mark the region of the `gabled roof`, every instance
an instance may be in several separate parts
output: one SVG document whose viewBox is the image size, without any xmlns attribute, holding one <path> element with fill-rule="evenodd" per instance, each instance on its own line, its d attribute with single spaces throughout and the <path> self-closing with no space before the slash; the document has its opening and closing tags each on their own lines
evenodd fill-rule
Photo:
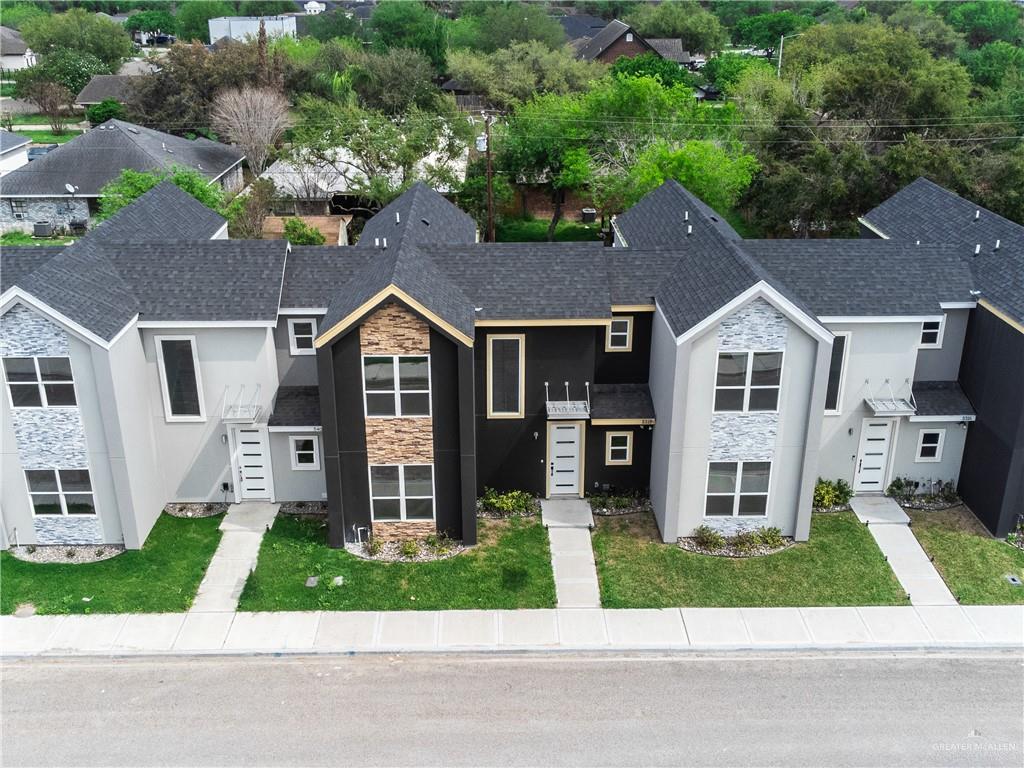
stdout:
<svg viewBox="0 0 1024 768">
<path fill-rule="evenodd" d="M 21 35 L 17 30 L 4 26 L 0 26 L 0 55 L 23 55 L 27 50 L 27 46 Z"/>
<path fill-rule="evenodd" d="M 148 241 L 164 241 L 206 240 L 213 237 L 227 223 L 224 218 L 169 181 L 165 180 L 97 226 L 87 237 L 113 242 L 120 242 L 144 239 Z"/>
<path fill-rule="evenodd" d="M 604 19 L 588 14 L 574 14 L 556 17 L 569 40 L 576 40 L 582 38 L 591 38 L 603 29 L 608 24 Z"/>
<path fill-rule="evenodd" d="M 127 101 L 131 93 L 132 86 L 135 81 L 132 75 L 114 74 L 116 75 L 94 75 L 82 90 L 77 95 L 75 101 L 79 104 L 97 104 L 105 100 L 110 99 L 123 103 Z"/>
<path fill-rule="evenodd" d="M 0 130 L 0 154 L 4 154 L 13 150 L 31 143 L 31 138 L 17 133 Z"/>
<path fill-rule="evenodd" d="M 740 237 L 724 218 L 675 180 L 670 179 L 648 194 L 626 211 L 614 218 L 613 227 L 627 246 L 638 248 L 672 247 L 685 249 L 691 239 L 702 239 L 715 232 L 729 239 L 739 240 Z M 688 226 L 693 228 L 688 235 Z"/>
<path fill-rule="evenodd" d="M 596 59 L 607 49 L 616 42 L 628 32 L 633 32 L 636 41 L 650 48 L 646 41 L 639 35 L 635 33 L 632 27 L 619 20 L 612 20 L 604 28 L 595 34 L 577 49 L 577 58 L 588 60 Z"/>
<path fill-rule="evenodd" d="M 97 196 L 104 185 L 119 176 L 122 170 L 128 168 L 139 171 L 158 171 L 177 165 L 195 169 L 213 181 L 242 161 L 244 154 L 237 149 L 201 138 L 193 141 L 118 120 L 110 120 L 50 152 L 41 158 L 4 176 L 0 197 L 47 196 L 67 197 L 66 184 L 76 185 L 78 196 Z"/>
<path fill-rule="evenodd" d="M 682 42 L 680 38 L 647 38 L 646 41 L 662 58 L 682 64 L 686 64 L 690 63 L 691 59 L 689 52 L 684 50 L 682 46 Z"/>
<path fill-rule="evenodd" d="M 955 194 L 924 178 L 919 178 L 865 215 L 862 220 L 890 239 L 928 243 L 948 243 L 957 245 L 960 256 L 971 266 L 981 298 L 988 301 L 1020 322 L 1024 322 L 1024 227 Z"/>
<path fill-rule="evenodd" d="M 455 245 L 475 242 L 477 230 L 475 220 L 422 182 L 416 182 L 366 223 L 356 247 L 382 247 L 386 237 L 389 248 L 397 249 L 402 240 L 417 244 L 440 243 Z"/>
</svg>

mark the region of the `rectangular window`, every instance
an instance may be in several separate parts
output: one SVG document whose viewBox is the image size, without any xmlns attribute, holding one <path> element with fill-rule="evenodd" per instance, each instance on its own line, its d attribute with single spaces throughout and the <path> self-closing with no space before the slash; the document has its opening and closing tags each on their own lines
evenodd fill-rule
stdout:
<svg viewBox="0 0 1024 768">
<path fill-rule="evenodd" d="M 16 219 L 24 219 L 26 214 L 26 201 L 22 199 L 11 199 L 10 203 L 13 216 Z"/>
<path fill-rule="evenodd" d="M 164 401 L 165 417 L 166 421 L 205 421 L 205 408 L 203 403 L 201 377 L 195 336 L 156 336 L 155 340 L 162 393 Z"/>
<path fill-rule="evenodd" d="M 71 407 L 77 404 L 70 359 L 66 357 L 7 357 L 2 359 L 12 407 L 21 408 Z"/>
<path fill-rule="evenodd" d="M 521 334 L 487 335 L 487 418 L 523 418 L 525 411 L 525 335 Z"/>
<path fill-rule="evenodd" d="M 630 430 L 625 432 L 608 432 L 606 436 L 606 465 L 632 465 L 632 446 L 633 434 Z"/>
<path fill-rule="evenodd" d="M 933 463 L 941 461 L 946 429 L 941 429 L 937 430 L 920 430 L 919 437 L 915 461 L 919 463 Z"/>
<path fill-rule="evenodd" d="M 372 518 L 374 522 L 397 521 L 417 521 L 434 519 L 432 464 L 422 465 L 373 465 L 369 466 Z"/>
<path fill-rule="evenodd" d="M 315 471 L 320 469 L 320 457 L 318 436 L 312 435 L 295 435 L 289 436 L 289 444 L 292 470 L 300 471 L 309 470 Z"/>
<path fill-rule="evenodd" d="M 922 330 L 920 344 L 920 348 L 941 348 L 943 339 L 945 318 L 941 320 L 935 321 L 926 321 L 922 323 Z"/>
<path fill-rule="evenodd" d="M 367 417 L 421 417 L 430 415 L 430 373 L 428 356 L 412 356 L 395 355 L 391 356 L 367 356 L 363 357 L 365 409 Z"/>
<path fill-rule="evenodd" d="M 633 317 L 613 317 L 607 330 L 605 352 L 624 352 L 631 351 L 632 347 L 632 333 Z"/>
<path fill-rule="evenodd" d="M 765 352 L 741 352 L 719 353 L 714 408 L 716 412 L 737 411 L 776 411 L 778 407 L 783 356 L 781 351 Z"/>
<path fill-rule="evenodd" d="M 35 516 L 79 515 L 96 515 L 89 473 L 87 469 L 47 469 L 45 470 L 26 470 L 25 475 Z"/>
<path fill-rule="evenodd" d="M 770 478 L 771 462 L 759 461 L 742 461 L 738 462 L 709 462 L 705 512 L 706 517 L 721 517 L 740 516 L 749 517 L 766 516 Z"/>
<path fill-rule="evenodd" d="M 312 318 L 289 318 L 287 322 L 289 339 L 289 349 L 292 356 L 316 354 L 314 343 L 317 331 L 317 320 Z"/>
<path fill-rule="evenodd" d="M 825 409 L 826 413 L 837 414 L 841 411 L 842 384 L 845 370 L 847 351 L 849 346 L 850 333 L 835 333 L 832 350 L 826 390 Z"/>
</svg>

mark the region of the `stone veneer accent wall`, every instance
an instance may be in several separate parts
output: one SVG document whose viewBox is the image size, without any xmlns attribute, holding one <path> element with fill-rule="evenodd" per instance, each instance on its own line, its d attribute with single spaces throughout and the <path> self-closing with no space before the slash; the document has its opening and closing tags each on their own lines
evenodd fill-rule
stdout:
<svg viewBox="0 0 1024 768">
<path fill-rule="evenodd" d="M 368 418 L 364 419 L 368 464 L 388 464 L 433 463 L 433 422 L 431 417 L 395 418 Z M 429 354 L 430 346 L 429 327 L 427 323 L 396 303 L 389 303 L 370 316 L 359 329 L 361 354 L 366 355 L 384 355 Z M 418 539 L 436 531 L 436 523 L 432 521 L 372 523 L 372 535 L 384 540 Z"/>
<path fill-rule="evenodd" d="M 11 415 L 20 464 L 23 469 L 89 468 L 87 442 L 79 408 L 74 407 L 56 408 L 11 408 Z M 65 331 L 38 313 L 19 304 L 0 318 L 0 356 L 24 357 L 31 356 L 69 356 L 69 340 Z M 98 516 L 64 517 L 34 517 L 34 527 L 39 544 L 80 544 L 103 543 L 102 529 Z"/>
</svg>

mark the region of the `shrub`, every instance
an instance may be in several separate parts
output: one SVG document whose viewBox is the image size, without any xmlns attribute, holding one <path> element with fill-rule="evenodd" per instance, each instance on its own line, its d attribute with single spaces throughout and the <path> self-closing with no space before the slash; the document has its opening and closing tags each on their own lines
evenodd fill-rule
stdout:
<svg viewBox="0 0 1024 768">
<path fill-rule="evenodd" d="M 785 542 L 782 536 L 781 531 L 778 527 L 767 527 L 761 529 L 757 532 L 761 545 L 769 549 L 777 549 L 783 547 Z"/>
<path fill-rule="evenodd" d="M 399 549 L 402 556 L 408 559 L 414 558 L 419 554 L 420 548 L 418 543 L 414 540 L 409 539 L 401 542 Z"/>
<path fill-rule="evenodd" d="M 738 554 L 748 554 L 753 552 L 761 546 L 760 534 L 756 531 L 750 530 L 748 531 L 739 531 L 728 538 L 728 543 Z"/>
<path fill-rule="evenodd" d="M 900 500 L 906 501 L 911 499 L 915 494 L 920 484 L 916 481 L 900 477 L 895 477 L 891 482 L 886 490 L 885 494 L 890 497 Z"/>
<path fill-rule="evenodd" d="M 86 116 L 89 121 L 91 126 L 95 127 L 111 119 L 120 119 L 124 117 L 124 108 L 121 103 L 113 99 L 106 99 L 101 102 L 91 106 L 86 109 Z"/>
<path fill-rule="evenodd" d="M 364 551 L 368 556 L 373 557 L 380 555 L 383 550 L 383 541 L 377 537 L 371 536 L 364 544 Z"/>
<path fill-rule="evenodd" d="M 535 513 L 537 503 L 534 497 L 526 491 L 516 490 L 501 492 L 485 486 L 484 493 L 480 500 L 481 506 L 489 512 L 503 516 L 527 516 Z"/>
<path fill-rule="evenodd" d="M 814 489 L 813 502 L 813 507 L 823 509 L 846 505 L 853 496 L 852 488 L 844 479 L 832 481 L 819 478 Z"/>
<path fill-rule="evenodd" d="M 326 239 L 324 235 L 318 230 L 297 218 L 290 218 L 285 221 L 283 229 L 286 239 L 293 245 L 321 245 L 325 243 Z"/>
<path fill-rule="evenodd" d="M 702 525 L 695 529 L 693 537 L 694 543 L 700 548 L 706 551 L 716 551 L 722 549 L 725 545 L 725 539 L 721 533 L 706 525 Z"/>
<path fill-rule="evenodd" d="M 956 487 L 953 481 L 951 480 L 945 482 L 940 485 L 936 495 L 944 502 L 953 503 L 957 502 L 959 498 Z"/>
</svg>

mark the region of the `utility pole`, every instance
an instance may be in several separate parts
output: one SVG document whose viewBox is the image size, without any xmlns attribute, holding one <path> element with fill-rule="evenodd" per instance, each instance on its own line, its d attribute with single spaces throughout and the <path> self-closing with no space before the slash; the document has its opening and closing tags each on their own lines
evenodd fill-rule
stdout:
<svg viewBox="0 0 1024 768">
<path fill-rule="evenodd" d="M 781 35 L 780 38 L 778 61 L 777 78 L 781 79 L 781 71 L 783 50 L 785 35 Z"/>
<path fill-rule="evenodd" d="M 485 114 L 486 158 L 486 180 L 487 202 L 487 233 L 486 238 L 488 242 L 495 242 L 495 223 L 493 189 L 493 164 L 491 142 L 491 131 L 490 129 L 492 120 L 491 116 Z"/>
</svg>

